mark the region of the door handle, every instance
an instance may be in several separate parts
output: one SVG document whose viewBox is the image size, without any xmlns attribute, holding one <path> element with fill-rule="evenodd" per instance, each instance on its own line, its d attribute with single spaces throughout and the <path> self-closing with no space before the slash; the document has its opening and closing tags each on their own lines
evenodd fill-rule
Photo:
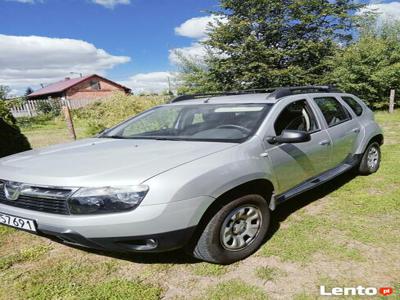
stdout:
<svg viewBox="0 0 400 300">
<path fill-rule="evenodd" d="M 329 145 L 332 143 L 328 140 L 322 140 L 324 141 L 320 141 L 319 144 L 320 145 L 322 146 Z"/>
<path fill-rule="evenodd" d="M 351 130 L 353 131 L 351 132 L 358 133 L 360 132 L 360 128 L 355 128 Z"/>
</svg>

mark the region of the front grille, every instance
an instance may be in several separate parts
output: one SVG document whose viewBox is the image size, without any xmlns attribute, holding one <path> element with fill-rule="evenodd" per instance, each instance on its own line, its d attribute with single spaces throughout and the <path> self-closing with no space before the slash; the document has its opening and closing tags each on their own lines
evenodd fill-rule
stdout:
<svg viewBox="0 0 400 300">
<path fill-rule="evenodd" d="M 0 203 L 3 204 L 16 207 L 32 210 L 43 212 L 58 214 L 68 215 L 69 213 L 67 203 L 65 199 L 50 199 L 42 198 L 20 195 L 18 199 L 14 201 L 8 200 L 6 199 L 5 194 L 3 189 L 0 189 Z"/>
</svg>

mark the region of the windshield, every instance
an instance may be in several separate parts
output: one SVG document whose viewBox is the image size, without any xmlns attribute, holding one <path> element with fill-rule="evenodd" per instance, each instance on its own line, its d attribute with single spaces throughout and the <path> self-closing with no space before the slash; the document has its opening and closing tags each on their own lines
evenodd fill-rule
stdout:
<svg viewBox="0 0 400 300">
<path fill-rule="evenodd" d="M 211 141 L 242 142 L 255 132 L 261 122 L 270 109 L 271 104 L 203 104 L 201 105 L 174 105 L 157 107 L 127 121 L 106 132 L 100 137 L 107 138 L 148 139 Z"/>
</svg>

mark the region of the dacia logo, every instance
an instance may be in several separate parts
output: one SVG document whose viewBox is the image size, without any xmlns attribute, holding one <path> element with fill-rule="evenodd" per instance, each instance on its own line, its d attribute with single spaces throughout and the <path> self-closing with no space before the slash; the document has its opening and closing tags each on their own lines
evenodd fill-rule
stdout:
<svg viewBox="0 0 400 300">
<path fill-rule="evenodd" d="M 7 200 L 14 201 L 18 199 L 21 191 L 21 184 L 13 182 L 5 182 L 4 185 L 4 193 Z"/>
</svg>

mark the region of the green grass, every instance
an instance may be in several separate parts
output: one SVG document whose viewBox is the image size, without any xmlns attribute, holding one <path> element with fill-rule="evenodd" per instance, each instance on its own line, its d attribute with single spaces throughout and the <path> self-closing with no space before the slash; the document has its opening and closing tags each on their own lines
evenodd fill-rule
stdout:
<svg viewBox="0 0 400 300">
<path fill-rule="evenodd" d="M 20 251 L 15 254 L 5 256 L 0 258 L 0 271 L 3 271 L 11 267 L 15 264 L 35 261 L 39 259 L 49 251 L 52 249 L 50 246 L 43 245 L 39 245 L 26 249 Z"/>
<path fill-rule="evenodd" d="M 155 299 L 160 299 L 161 290 L 155 286 L 147 285 L 137 281 L 133 281 L 122 279 L 113 279 L 102 281 L 96 284 L 82 284 L 66 285 L 54 283 L 47 285 L 43 285 L 39 283 L 34 286 L 29 287 L 29 292 L 25 295 L 30 299 L 41 299 L 45 300 L 50 299 L 119 299 L 123 300 L 128 299 L 146 300 Z"/>
<path fill-rule="evenodd" d="M 315 300 L 316 298 L 317 297 L 307 295 L 306 293 L 299 293 L 301 294 L 296 294 L 293 298 L 293 300 Z"/>
<path fill-rule="evenodd" d="M 267 294 L 261 289 L 255 286 L 247 284 L 242 281 L 238 280 L 232 280 L 223 282 L 211 288 L 207 292 L 205 299 L 222 300 L 234 300 L 238 299 L 245 300 L 255 300 L 268 299 Z"/>
<path fill-rule="evenodd" d="M 286 228 L 280 229 L 262 249 L 259 255 L 266 256 L 278 256 L 285 261 L 294 261 L 304 263 L 310 262 L 313 258 L 313 254 L 320 253 L 336 258 L 343 259 L 349 258 L 355 260 L 363 260 L 362 254 L 358 250 L 352 249 L 338 243 L 326 234 L 333 225 L 331 221 L 321 216 L 308 216 L 303 214 L 301 219 L 292 220 L 292 218 L 289 219 L 290 225 Z"/>
<path fill-rule="evenodd" d="M 255 271 L 257 277 L 263 280 L 268 281 L 273 281 L 278 277 L 283 275 L 283 273 L 280 269 L 267 266 L 263 267 L 257 267 Z"/>
<path fill-rule="evenodd" d="M 148 265 L 143 273 L 146 276 L 151 276 L 156 273 L 166 273 L 170 271 L 170 270 L 174 268 L 174 264 L 164 263 L 160 263 L 158 264 L 152 264 Z"/>
<path fill-rule="evenodd" d="M 1 242 L 3 238 L 15 232 L 15 229 L 9 228 L 11 227 L 4 226 L 0 226 L 0 242 Z"/>
<path fill-rule="evenodd" d="M 58 117 L 47 120 L 45 120 L 25 126 L 21 127 L 22 132 L 28 139 L 31 144 L 32 148 L 38 148 L 56 144 L 71 142 L 73 141 L 67 128 L 66 123 L 62 117 Z M 87 133 L 87 127 L 86 122 L 79 119 L 74 119 L 74 125 L 76 133 L 78 139 L 89 137 Z"/>
<path fill-rule="evenodd" d="M 116 277 L 114 274 L 116 270 L 114 264 L 104 263 L 62 261 L 53 265 L 42 266 L 42 268 L 24 271 L 18 275 L 18 281 L 12 283 L 8 282 L 8 286 L 0 286 L 0 296 L 7 295 L 7 291 L 12 291 L 11 295 L 16 299 L 110 299 L 160 299 L 163 290 L 156 285 L 144 283 L 139 280 L 130 280 Z"/>
<path fill-rule="evenodd" d="M 119 299 L 123 300 L 128 299 L 136 299 L 140 300 L 145 299 L 159 299 L 161 294 L 161 289 L 157 287 L 149 285 L 144 284 L 139 282 L 134 282 L 126 280 L 120 279 L 115 279 L 99 283 L 94 285 L 90 292 L 85 295 L 85 293 L 79 295 L 79 299 Z"/>
<path fill-rule="evenodd" d="M 226 274 L 229 270 L 230 267 L 226 266 L 213 264 L 205 263 L 197 263 L 199 264 L 194 264 L 191 269 L 193 274 L 201 276 L 220 276 Z"/>
</svg>

